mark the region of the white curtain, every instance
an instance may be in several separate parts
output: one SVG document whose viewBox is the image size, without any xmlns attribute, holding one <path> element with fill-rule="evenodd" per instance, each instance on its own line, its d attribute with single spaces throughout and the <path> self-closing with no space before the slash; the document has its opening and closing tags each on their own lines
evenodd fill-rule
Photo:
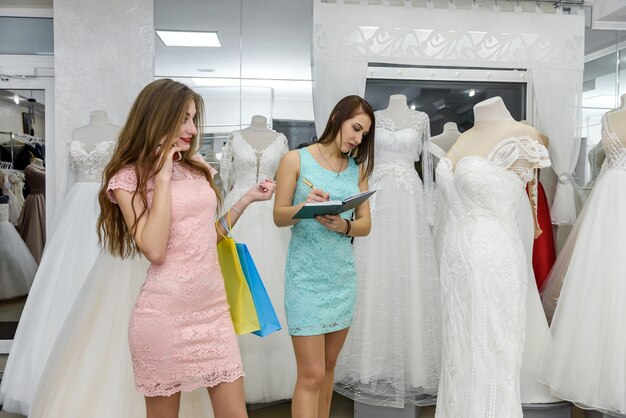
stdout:
<svg viewBox="0 0 626 418">
<path fill-rule="evenodd" d="M 358 95 L 363 97 L 365 91 L 365 87 L 367 75 L 367 62 L 338 61 L 316 60 L 313 63 L 312 75 L 313 73 L 313 94 L 314 114 L 316 131 L 319 138 L 325 128 L 328 118 L 335 104 L 342 98 L 348 95 Z"/>
<path fill-rule="evenodd" d="M 582 70 L 544 69 L 531 69 L 535 108 L 535 126 L 549 137 L 549 150 L 553 168 L 558 178 L 558 182 L 551 210 L 552 223 L 558 225 L 573 224 L 576 219 L 575 194 L 572 179 L 580 148 L 581 103 L 583 74 Z"/>
</svg>

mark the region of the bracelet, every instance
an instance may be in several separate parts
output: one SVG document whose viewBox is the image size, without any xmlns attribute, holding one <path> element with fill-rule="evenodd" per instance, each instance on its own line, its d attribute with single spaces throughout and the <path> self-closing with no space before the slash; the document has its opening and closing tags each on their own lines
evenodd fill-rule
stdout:
<svg viewBox="0 0 626 418">
<path fill-rule="evenodd" d="M 242 215 L 243 213 L 243 211 L 241 211 L 234 205 L 232 205 L 231 208 L 233 210 L 239 214 Z"/>
<path fill-rule="evenodd" d="M 350 220 L 346 219 L 345 220 L 347 224 L 347 228 L 345 232 L 344 234 L 343 232 L 343 235 L 348 236 L 348 235 L 351 230 L 351 224 Z"/>
</svg>

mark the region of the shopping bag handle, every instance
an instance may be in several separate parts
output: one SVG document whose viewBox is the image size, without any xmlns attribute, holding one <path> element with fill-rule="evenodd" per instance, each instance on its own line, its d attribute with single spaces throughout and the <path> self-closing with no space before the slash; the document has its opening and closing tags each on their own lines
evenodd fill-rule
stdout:
<svg viewBox="0 0 626 418">
<path fill-rule="evenodd" d="M 231 226 L 230 209 L 227 212 L 228 226 L 224 220 L 224 217 L 220 217 L 215 223 L 216 229 L 220 235 L 224 238 L 228 237 L 232 238 L 231 232 L 232 228 Z M 226 231 L 227 235 L 224 235 L 217 227 L 218 222 L 220 222 L 224 228 L 225 232 Z"/>
</svg>

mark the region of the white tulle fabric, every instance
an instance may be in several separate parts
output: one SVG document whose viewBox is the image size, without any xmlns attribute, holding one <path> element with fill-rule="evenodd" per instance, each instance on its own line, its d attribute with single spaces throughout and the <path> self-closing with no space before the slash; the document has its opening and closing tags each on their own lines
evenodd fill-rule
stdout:
<svg viewBox="0 0 626 418">
<path fill-rule="evenodd" d="M 0 387 L 0 400 L 3 404 L 3 410 L 28 416 L 34 394 L 55 341 L 74 301 L 100 251 L 96 233 L 96 223 L 99 212 L 97 196 L 100 186 L 100 176 L 112 153 L 115 144 L 110 141 L 99 142 L 91 152 L 87 152 L 79 141 L 72 141 L 68 147 L 71 167 L 78 182 L 74 184 L 58 210 L 59 216 L 47 241 L 37 273 L 19 322 Z"/>
<path fill-rule="evenodd" d="M 276 228 L 273 222 L 273 199 L 266 202 L 258 202 L 248 207 L 240 217 L 232 232 L 233 237 L 238 241 L 247 244 L 283 328 L 279 331 L 262 338 L 252 334 L 237 336 L 245 372 L 244 387 L 247 403 L 263 403 L 292 398 L 296 378 L 296 364 L 290 337 L 287 332 L 284 304 L 284 279 L 287 250 L 290 238 L 290 230 L 286 228 Z M 226 192 L 223 209 L 227 210 L 249 189 L 264 179 L 274 179 L 281 158 L 288 150 L 287 138 L 280 133 L 271 144 L 261 151 L 255 150 L 239 131 L 234 131 L 224 149 L 221 161 L 219 174 Z"/>
<path fill-rule="evenodd" d="M 369 181 L 369 188 L 378 192 L 370 199 L 372 226 L 369 236 L 354 240 L 354 255 L 358 278 L 357 301 L 353 322 L 335 371 L 335 391 L 362 403 L 401 408 L 406 404 L 434 403 L 439 377 L 441 341 L 441 304 L 439 282 L 430 229 L 427 220 L 427 206 L 423 185 L 413 165 L 427 152 L 423 147 L 428 141 L 428 117 L 419 111 L 412 114 L 419 116 L 407 126 L 398 127 L 380 112 L 376 112 L 375 165 Z"/>
<path fill-rule="evenodd" d="M 37 270 L 37 265 L 33 257 L 28 248 L 16 230 L 13 224 L 9 223 L 9 204 L 0 204 L 0 299 L 9 299 L 28 294 Z"/>
<path fill-rule="evenodd" d="M 602 120 L 602 145 L 606 154 L 606 166 L 596 183 L 575 226 L 550 275 L 544 293 L 544 304 L 550 309 L 556 305 L 550 331 L 550 338 L 545 346 L 539 372 L 541 378 L 557 396 L 575 403 L 584 408 L 594 409 L 625 415 L 626 411 L 626 305 L 623 300 L 626 293 L 626 283 L 624 276 L 626 269 L 626 194 L 626 147 L 616 134 L 610 122 L 610 115 L 605 115 Z"/>
<path fill-rule="evenodd" d="M 128 327 L 131 311 L 145 278 L 149 263 L 144 257 L 123 260 L 102 252 L 88 276 L 57 339 L 37 390 L 31 410 L 30 418 L 65 418 L 69 417 L 112 418 L 124 417 L 133 418 L 144 418 L 146 413 L 144 397 L 136 390 L 128 342 Z M 195 391 L 182 393 L 180 413 L 180 418 L 212 418 L 213 414 L 206 389 L 202 388 Z"/>
<path fill-rule="evenodd" d="M 445 197 L 449 211 L 444 234 L 440 269 L 443 301 L 443 346 L 442 365 L 436 412 L 436 418 L 478 417 L 521 418 L 520 375 L 525 336 L 526 294 L 529 278 L 527 257 L 521 237 L 517 218 L 521 199 L 525 199 L 525 185 L 534 178 L 534 169 L 549 166 L 547 150 L 530 137 L 513 137 L 501 141 L 487 157 L 473 156 L 466 157 L 457 162 L 454 172 L 450 159 L 442 158 L 437 168 L 438 185 Z"/>
</svg>

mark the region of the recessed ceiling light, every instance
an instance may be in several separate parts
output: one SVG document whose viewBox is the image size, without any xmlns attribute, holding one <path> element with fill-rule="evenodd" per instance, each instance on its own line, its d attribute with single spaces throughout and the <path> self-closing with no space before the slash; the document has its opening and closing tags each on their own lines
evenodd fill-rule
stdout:
<svg viewBox="0 0 626 418">
<path fill-rule="evenodd" d="M 156 33 L 166 46 L 204 47 L 222 47 L 216 31 L 207 32 L 171 31 L 157 30 Z"/>
</svg>

